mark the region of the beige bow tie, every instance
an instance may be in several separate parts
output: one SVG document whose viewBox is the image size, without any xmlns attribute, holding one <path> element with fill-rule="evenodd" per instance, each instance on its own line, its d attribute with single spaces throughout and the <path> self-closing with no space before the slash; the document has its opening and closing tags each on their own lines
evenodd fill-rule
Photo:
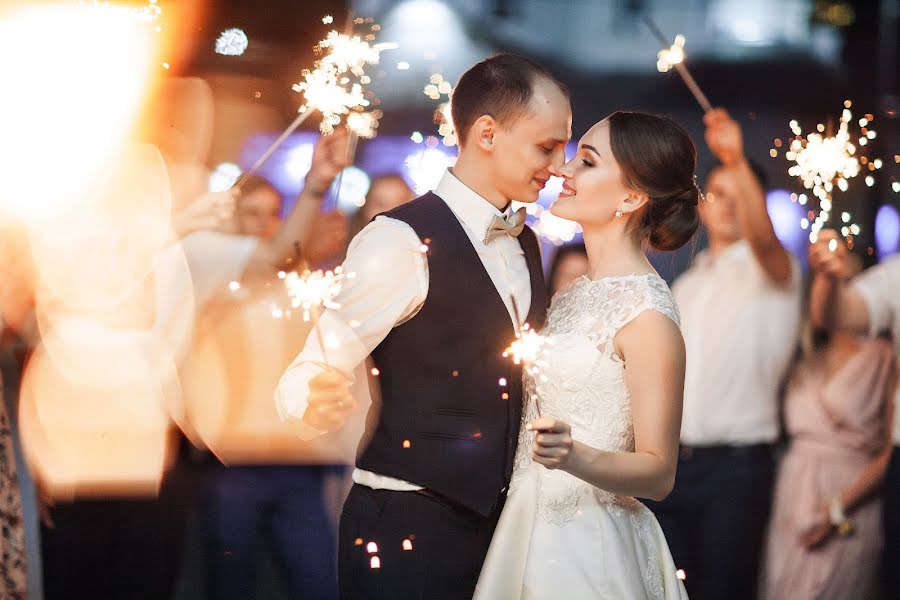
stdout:
<svg viewBox="0 0 900 600">
<path fill-rule="evenodd" d="M 501 215 L 494 215 L 489 225 L 484 238 L 484 243 L 488 244 L 504 235 L 518 236 L 523 230 L 525 226 L 526 214 L 526 209 L 522 206 L 508 217 Z"/>
</svg>

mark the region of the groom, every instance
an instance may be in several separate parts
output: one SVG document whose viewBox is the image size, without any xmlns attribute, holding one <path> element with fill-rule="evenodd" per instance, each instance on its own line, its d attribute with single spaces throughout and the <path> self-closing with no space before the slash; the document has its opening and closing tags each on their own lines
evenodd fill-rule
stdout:
<svg viewBox="0 0 900 600">
<path fill-rule="evenodd" d="M 537 238 L 524 224 L 524 209 L 511 214 L 510 201 L 535 202 L 551 173 L 564 162 L 564 147 L 571 134 L 571 111 L 566 90 L 539 65 L 516 55 L 503 54 L 481 61 L 462 75 L 453 93 L 452 114 L 460 145 L 456 167 L 445 173 L 435 191 L 374 219 L 351 243 L 343 270 L 351 274 L 338 300 L 342 309 L 327 312 L 319 322 L 325 339 L 336 341 L 324 357 L 314 335 L 283 376 L 275 396 L 281 415 L 295 418 L 301 435 L 311 437 L 340 428 L 354 407 L 349 391 L 349 373 L 370 354 L 376 365 L 382 400 L 380 415 L 372 415 L 353 475 L 354 484 L 344 506 L 340 525 L 339 576 L 342 599 L 471 598 L 502 505 L 512 469 L 522 409 L 521 370 L 501 354 L 514 337 L 516 317 L 538 328 L 544 320 L 547 302 Z"/>
</svg>

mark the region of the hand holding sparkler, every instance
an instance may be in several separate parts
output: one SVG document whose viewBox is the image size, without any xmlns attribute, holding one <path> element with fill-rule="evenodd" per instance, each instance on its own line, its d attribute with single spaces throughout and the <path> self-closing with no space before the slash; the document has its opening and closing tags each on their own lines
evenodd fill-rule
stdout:
<svg viewBox="0 0 900 600">
<path fill-rule="evenodd" d="M 809 262 L 810 270 L 817 275 L 822 275 L 838 281 L 845 281 L 850 275 L 849 251 L 836 231 L 831 229 L 823 229 L 819 234 L 816 242 L 809 246 Z"/>
<path fill-rule="evenodd" d="M 305 188 L 313 195 L 321 197 L 325 195 L 337 176 L 350 164 L 349 156 L 350 136 L 346 129 L 342 128 L 327 136 L 321 136 L 314 147 L 310 169 L 306 176 L 305 183 Z"/>
<path fill-rule="evenodd" d="M 330 367 L 327 352 L 327 343 L 322 335 L 319 322 L 325 309 L 337 309 L 341 306 L 334 300 L 340 293 L 345 275 L 340 267 L 332 271 L 307 271 L 300 275 L 290 272 L 283 277 L 293 308 L 302 308 L 304 321 L 310 321 L 312 311 L 319 312 L 313 329 L 321 349 L 325 371 L 314 377 L 309 384 L 308 408 L 303 416 L 304 422 L 316 429 L 327 432 L 340 428 L 355 406 L 349 387 L 349 380 L 341 373 Z"/>
<path fill-rule="evenodd" d="M 723 165 L 730 166 L 740 163 L 745 159 L 744 154 L 741 126 L 732 119 L 726 110 L 721 108 L 713 108 L 704 115 L 704 122 L 706 126 L 705 139 L 710 149 Z"/>
<path fill-rule="evenodd" d="M 350 392 L 350 380 L 341 373 L 333 369 L 329 369 L 317 375 L 310 380 L 309 385 L 308 406 L 302 418 L 306 424 L 320 431 L 331 432 L 340 428 L 357 406 Z"/>
<path fill-rule="evenodd" d="M 533 461 L 543 465 L 549 469 L 564 469 L 572 455 L 574 444 L 571 434 L 571 428 L 568 423 L 551 417 L 541 417 L 530 422 L 526 426 L 526 430 L 536 432 L 531 455 Z"/>
</svg>

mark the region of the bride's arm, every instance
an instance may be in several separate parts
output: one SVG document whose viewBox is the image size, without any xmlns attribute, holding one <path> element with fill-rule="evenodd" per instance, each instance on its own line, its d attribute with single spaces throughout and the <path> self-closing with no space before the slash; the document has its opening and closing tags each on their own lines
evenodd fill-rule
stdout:
<svg viewBox="0 0 900 600">
<path fill-rule="evenodd" d="M 661 500 L 671 492 L 675 478 L 681 421 L 685 363 L 684 343 L 679 329 L 670 319 L 655 311 L 646 311 L 621 330 L 615 340 L 618 353 L 626 360 L 626 383 L 630 393 L 635 442 L 635 452 L 609 452 L 596 449 L 571 438 L 569 425 L 551 417 L 543 417 L 529 423 L 529 429 L 538 430 L 532 454 L 533 460 L 552 469 L 559 468 L 599 488 L 616 494 Z"/>
</svg>

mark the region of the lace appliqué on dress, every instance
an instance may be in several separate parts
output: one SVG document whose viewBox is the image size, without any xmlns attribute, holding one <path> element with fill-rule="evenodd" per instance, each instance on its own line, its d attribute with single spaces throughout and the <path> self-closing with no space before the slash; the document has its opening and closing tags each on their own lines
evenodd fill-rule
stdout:
<svg viewBox="0 0 900 600">
<path fill-rule="evenodd" d="M 614 353 L 613 341 L 618 331 L 645 310 L 655 310 L 680 323 L 676 304 L 666 283 L 655 274 L 606 278 L 594 281 L 583 277 L 554 298 L 543 335 L 552 341 L 543 366 L 538 374 L 524 374 L 525 405 L 510 492 L 530 468 L 538 468 L 540 478 L 538 512 L 546 522 L 561 524 L 576 519 L 583 502 L 609 504 L 624 512 L 634 513 L 644 507 L 634 498 L 619 496 L 593 486 L 562 471 L 553 471 L 532 463 L 531 456 L 534 434 L 525 430 L 525 424 L 538 417 L 538 402 L 543 415 L 560 418 L 571 424 L 573 438 L 595 448 L 612 452 L 627 452 L 635 450 L 630 400 L 625 380 L 625 364 Z"/>
</svg>

